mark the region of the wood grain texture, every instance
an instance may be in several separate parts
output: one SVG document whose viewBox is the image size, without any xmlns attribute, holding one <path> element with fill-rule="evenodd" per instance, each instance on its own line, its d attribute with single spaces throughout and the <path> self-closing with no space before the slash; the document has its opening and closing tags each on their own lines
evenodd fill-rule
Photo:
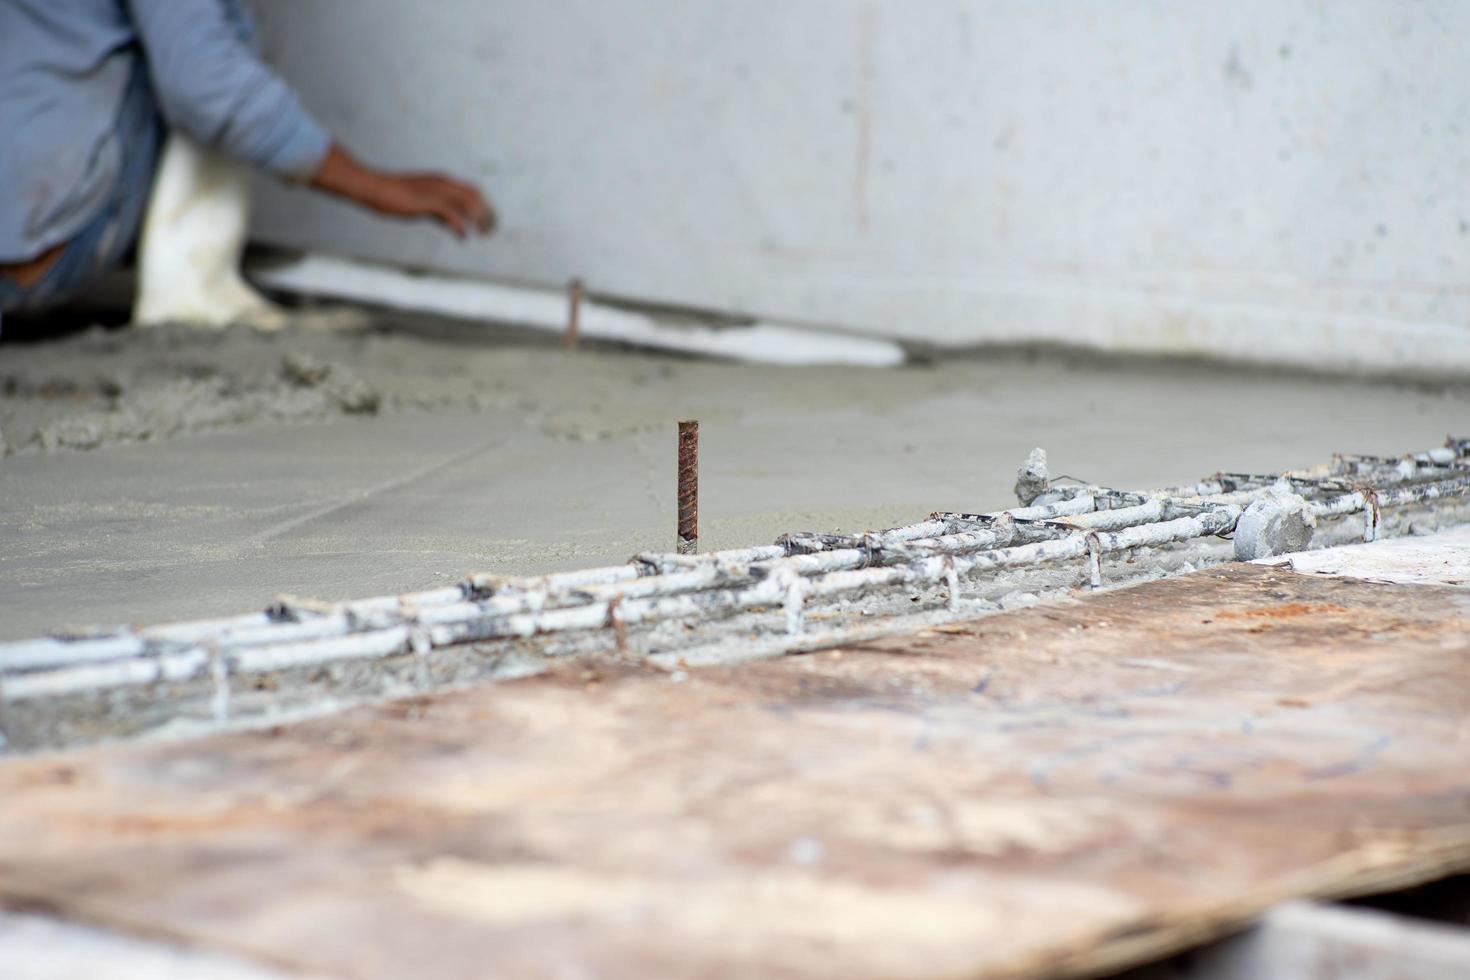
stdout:
<svg viewBox="0 0 1470 980">
<path fill-rule="evenodd" d="M 48 910 L 103 926 L 233 951 L 279 966 L 345 976 L 1065 976 L 1107 970 L 1220 934 L 1286 897 L 1336 895 L 1393 887 L 1470 865 L 1470 591 L 1315 578 L 1269 567 L 1232 567 L 838 650 L 680 675 L 582 662 L 540 678 L 391 703 L 269 731 L 13 760 L 0 770 L 0 903 Z"/>
</svg>

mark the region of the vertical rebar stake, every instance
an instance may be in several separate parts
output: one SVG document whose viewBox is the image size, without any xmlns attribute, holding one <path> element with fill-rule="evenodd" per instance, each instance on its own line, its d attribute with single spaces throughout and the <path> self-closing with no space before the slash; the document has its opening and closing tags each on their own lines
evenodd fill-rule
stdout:
<svg viewBox="0 0 1470 980">
<path fill-rule="evenodd" d="M 787 631 L 789 635 L 800 635 L 804 627 L 804 613 L 805 581 L 798 575 L 793 574 L 786 586 L 783 601 L 783 608 L 786 618 Z"/>
<path fill-rule="evenodd" d="M 584 292 L 582 280 L 573 278 L 568 285 L 568 316 L 566 328 L 564 334 L 564 348 L 569 349 L 576 349 L 579 342 L 579 334 L 580 312 Z"/>
<path fill-rule="evenodd" d="M 1096 532 L 1089 532 L 1085 539 L 1087 551 L 1087 564 L 1089 575 L 1089 587 L 1094 590 L 1101 588 L 1102 584 L 1101 569 L 1101 552 L 1100 541 Z"/>
<path fill-rule="evenodd" d="M 697 553 L 698 529 L 698 441 L 699 423 L 695 420 L 678 422 L 677 458 L 677 554 L 690 555 Z"/>
<path fill-rule="evenodd" d="M 619 653 L 626 653 L 628 647 L 626 622 L 621 611 L 622 595 L 616 595 L 607 602 L 607 623 L 614 631 L 616 646 Z"/>
<path fill-rule="evenodd" d="M 960 603 L 960 589 L 958 572 L 952 555 L 945 558 L 944 573 L 948 594 L 947 606 L 950 612 L 958 612 Z"/>
<path fill-rule="evenodd" d="M 227 724 L 230 718 L 230 676 L 229 663 L 217 646 L 210 644 L 208 649 L 212 684 L 213 688 L 211 703 L 214 722 L 218 725 Z"/>
</svg>

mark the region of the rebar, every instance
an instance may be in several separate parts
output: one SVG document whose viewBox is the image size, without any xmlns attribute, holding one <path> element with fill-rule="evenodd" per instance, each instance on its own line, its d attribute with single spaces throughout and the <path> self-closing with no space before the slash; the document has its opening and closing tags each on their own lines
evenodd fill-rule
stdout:
<svg viewBox="0 0 1470 980">
<path fill-rule="evenodd" d="M 1270 475 L 1218 474 L 1196 484 L 1140 494 L 1091 485 L 1053 489 L 1032 506 L 980 514 L 937 512 L 914 524 L 859 535 L 792 533 L 771 545 L 697 554 L 697 423 L 679 423 L 679 552 L 641 553 L 625 564 L 529 577 L 474 575 L 449 588 L 331 604 L 284 597 L 263 613 L 130 630 L 58 636 L 0 645 L 0 689 L 11 703 L 87 692 L 200 679 L 213 680 L 215 716 L 230 715 L 230 677 L 419 653 L 458 644 L 610 630 L 620 651 L 629 649 L 628 629 L 669 621 L 710 621 L 753 610 L 780 610 L 788 637 L 804 633 L 812 603 L 923 588 L 945 588 L 949 614 L 959 615 L 965 582 L 1006 570 L 1038 568 L 1081 561 L 1087 586 L 1103 586 L 1103 557 L 1231 533 L 1245 507 L 1275 488 L 1304 497 L 1314 520 L 1333 520 L 1362 513 L 1366 539 L 1382 533 L 1384 510 L 1470 497 L 1470 441 L 1450 439 L 1445 448 L 1396 458 L 1339 456 L 1327 467 Z"/>
<path fill-rule="evenodd" d="M 678 422 L 677 455 L 677 553 L 681 555 L 694 555 L 698 550 L 698 447 L 699 423 L 695 420 Z"/>
<path fill-rule="evenodd" d="M 568 306 L 567 321 L 563 338 L 563 344 L 565 348 L 570 350 L 575 349 L 579 346 L 580 316 L 584 293 L 582 280 L 573 278 L 568 285 Z"/>
</svg>

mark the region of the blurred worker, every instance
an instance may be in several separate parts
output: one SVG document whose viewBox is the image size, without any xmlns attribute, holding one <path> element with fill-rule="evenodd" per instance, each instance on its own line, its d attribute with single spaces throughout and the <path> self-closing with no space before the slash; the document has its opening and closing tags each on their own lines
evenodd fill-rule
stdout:
<svg viewBox="0 0 1470 980">
<path fill-rule="evenodd" d="M 0 311 L 40 311 L 74 295 L 117 264 L 137 241 L 139 286 L 134 308 L 135 322 L 183 321 L 214 326 L 243 321 L 270 328 L 284 321 L 280 311 L 245 284 L 238 271 L 248 217 L 250 167 L 342 197 L 387 216 L 434 219 L 459 236 L 490 231 L 494 212 L 476 187 L 448 176 L 381 172 L 356 161 L 306 112 L 294 92 L 257 56 L 254 24 L 242 0 L 0 0 Z"/>
</svg>

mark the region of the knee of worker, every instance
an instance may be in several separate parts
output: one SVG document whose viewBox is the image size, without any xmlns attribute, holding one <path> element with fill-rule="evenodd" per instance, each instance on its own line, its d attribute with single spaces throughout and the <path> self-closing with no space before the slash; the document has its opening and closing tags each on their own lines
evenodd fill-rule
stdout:
<svg viewBox="0 0 1470 980">
<path fill-rule="evenodd" d="M 170 133 L 155 177 L 139 243 L 139 278 L 166 282 L 181 277 L 206 280 L 235 275 L 246 238 L 250 200 L 250 176 L 248 168 L 198 144 L 179 132 Z"/>
</svg>

